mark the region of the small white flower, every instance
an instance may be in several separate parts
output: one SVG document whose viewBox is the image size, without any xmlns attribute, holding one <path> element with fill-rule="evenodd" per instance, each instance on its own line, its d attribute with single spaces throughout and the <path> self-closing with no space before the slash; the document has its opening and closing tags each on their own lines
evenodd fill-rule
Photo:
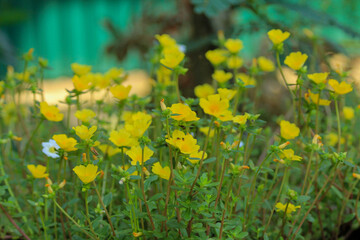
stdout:
<svg viewBox="0 0 360 240">
<path fill-rule="evenodd" d="M 121 178 L 119 182 L 120 186 L 121 185 L 125 182 L 125 178 Z"/>
<path fill-rule="evenodd" d="M 42 143 L 43 149 L 42 148 L 43 153 L 47 155 L 49 157 L 55 158 L 59 158 L 60 156 L 58 155 L 56 150 L 58 150 L 60 148 L 56 142 L 55 140 L 51 139 L 50 138 L 49 142 L 44 142 Z"/>
<path fill-rule="evenodd" d="M 186 53 L 186 46 L 182 44 L 178 44 L 179 50 L 184 53 Z"/>
</svg>

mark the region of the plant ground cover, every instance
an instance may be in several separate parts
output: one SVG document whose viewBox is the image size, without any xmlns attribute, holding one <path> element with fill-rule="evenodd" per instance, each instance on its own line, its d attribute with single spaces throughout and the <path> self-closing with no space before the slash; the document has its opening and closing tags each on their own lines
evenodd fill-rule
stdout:
<svg viewBox="0 0 360 240">
<path fill-rule="evenodd" d="M 348 73 L 339 68 L 333 69 L 329 64 L 323 72 L 307 72 L 308 55 L 300 52 L 288 52 L 285 43 L 291 34 L 274 28 L 268 34 L 275 62 L 263 56 L 257 57 L 248 65 L 241 56 L 242 40 L 227 38 L 219 31 L 216 49 L 208 51 L 205 56 L 214 68 L 212 83 L 197 86 L 194 90 L 196 98 L 184 98 L 179 87 L 179 76 L 187 73 L 185 51 L 168 35 L 155 35 L 157 42 L 150 53 L 152 92 L 144 98 L 129 94 L 131 87 L 123 85 L 128 75 L 123 69 L 112 68 L 105 73 L 91 73 L 91 66 L 75 64 L 70 65 L 74 73 L 72 88 L 63 102 L 67 107 L 65 115 L 55 106 L 47 103 L 42 90 L 44 76 L 49 64 L 43 57 L 35 59 L 33 49 L 23 55 L 24 67 L 23 72 L 16 72 L 10 66 L 6 77 L 0 84 L 1 104 L 0 209 L 5 217 L 0 219 L 0 238 L 50 239 L 267 239 L 344 239 L 360 225 L 357 208 L 360 192 L 357 188 L 360 172 L 356 164 L 359 144 L 356 118 L 358 114 L 353 87 L 347 80 Z M 288 101 L 284 102 L 290 110 L 283 116 L 274 116 L 270 123 L 261 119 L 261 86 L 269 74 L 277 69 L 289 94 Z M 294 84 L 290 84 L 283 70 L 283 63 L 298 77 Z M 28 91 L 33 96 L 29 104 L 24 106 L 19 99 Z M 100 91 L 105 95 L 100 99 L 93 99 Z M 71 126 L 70 121 L 75 116 L 77 125 Z M 89 96 L 88 100 L 82 100 L 85 95 Z"/>
</svg>

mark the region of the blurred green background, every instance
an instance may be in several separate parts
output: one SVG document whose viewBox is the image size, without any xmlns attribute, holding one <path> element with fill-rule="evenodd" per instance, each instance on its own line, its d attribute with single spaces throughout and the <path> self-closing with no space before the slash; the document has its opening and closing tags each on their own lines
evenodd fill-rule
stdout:
<svg viewBox="0 0 360 240">
<path fill-rule="evenodd" d="M 356 55 L 360 53 L 360 24 L 360 5 L 358 0 L 255 0 L 251 1 L 233 0 L 180 0 L 176 1 L 154 0 L 40 0 L 0 0 L 0 76 L 4 75 L 7 65 L 17 65 L 17 71 L 21 71 L 21 63 L 18 57 L 29 49 L 34 47 L 36 56 L 41 56 L 49 60 L 51 70 L 46 73 L 47 79 L 71 75 L 70 64 L 74 62 L 92 65 L 94 71 L 103 72 L 113 66 L 119 66 L 129 70 L 136 68 L 147 68 L 147 53 L 154 41 L 153 34 L 158 33 L 170 33 L 181 43 L 186 45 L 190 62 L 204 59 L 200 56 L 211 47 L 218 30 L 224 30 L 227 37 L 237 37 L 244 41 L 244 57 L 250 58 L 258 56 L 263 51 L 262 44 L 266 32 L 272 28 L 280 28 L 290 30 L 293 36 L 291 46 L 296 50 L 304 39 L 303 28 L 310 28 L 329 52 L 343 52 L 349 55 Z M 311 43 L 307 45 L 302 43 L 302 51 L 311 53 Z"/>
</svg>

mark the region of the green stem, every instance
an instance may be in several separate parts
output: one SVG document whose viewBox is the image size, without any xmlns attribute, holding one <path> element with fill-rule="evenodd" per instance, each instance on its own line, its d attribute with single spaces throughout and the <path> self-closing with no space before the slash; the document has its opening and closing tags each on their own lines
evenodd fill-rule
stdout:
<svg viewBox="0 0 360 240">
<path fill-rule="evenodd" d="M 89 216 L 88 203 L 88 199 L 87 201 L 88 195 L 88 190 L 86 190 L 85 195 L 85 201 L 86 213 L 86 217 L 91 231 L 96 237 L 97 235 L 94 230 Z"/>
<path fill-rule="evenodd" d="M 258 168 L 252 180 L 251 186 L 248 194 L 247 197 L 245 205 L 244 214 L 244 221 L 243 226 L 244 232 L 246 229 L 247 220 L 246 213 L 247 215 L 247 210 L 249 207 L 249 199 L 252 197 L 255 185 L 256 180 L 259 173 L 264 163 L 271 157 L 273 153 L 271 152 L 270 154 L 269 152 Z M 251 207 L 249 210 L 250 213 L 251 209 Z"/>
<path fill-rule="evenodd" d="M 315 134 L 318 134 L 318 128 L 319 124 L 318 126 L 319 120 L 319 104 L 321 95 L 321 91 L 320 90 L 319 95 L 316 105 L 316 117 L 315 130 Z"/>
<path fill-rule="evenodd" d="M 338 237 L 338 232 L 339 232 L 344 211 L 350 196 L 352 193 L 359 180 L 357 179 L 353 184 L 348 192 L 348 193 L 343 201 L 341 211 L 340 209 L 339 215 L 337 220 L 337 224 L 335 230 L 335 234 L 334 236 Z M 357 211 L 357 208 L 354 210 Z"/>
<path fill-rule="evenodd" d="M 57 213 L 56 209 L 57 211 L 55 200 L 54 201 L 54 224 L 55 230 L 54 228 L 55 232 L 55 238 L 56 240 L 58 239 L 57 224 Z"/>
<path fill-rule="evenodd" d="M 149 207 L 147 203 L 146 196 L 144 188 L 144 170 L 143 172 L 144 164 L 144 148 L 142 148 L 142 152 L 141 169 L 141 189 L 143 197 L 145 207 L 146 207 L 147 212 L 151 225 L 153 231 L 155 230 L 155 226 L 153 221 Z"/>
<path fill-rule="evenodd" d="M 54 203 L 67 218 L 72 222 L 88 237 L 92 239 L 99 240 L 98 238 L 93 236 L 90 234 L 79 225 L 65 210 L 57 203 L 55 199 L 53 199 Z"/>
<path fill-rule="evenodd" d="M 337 120 L 338 136 L 338 144 L 337 151 L 340 152 L 341 142 L 341 128 L 340 123 L 341 125 L 340 118 L 338 103 L 338 99 L 336 97 L 335 101 L 335 105 L 336 113 Z"/>
<path fill-rule="evenodd" d="M 101 205 L 102 205 L 103 208 L 107 217 L 109 223 L 112 231 L 112 233 L 114 237 L 116 236 L 112 222 L 108 212 L 104 203 L 96 186 L 95 180 L 94 182 L 93 180 L 93 184 L 97 195 Z"/>
<path fill-rule="evenodd" d="M 306 185 L 306 183 L 310 170 L 312 161 L 313 155 L 314 150 L 312 148 L 311 150 L 309 160 L 307 167 L 305 176 L 303 180 L 303 184 L 301 192 L 301 195 L 303 195 Z"/>
<path fill-rule="evenodd" d="M 178 74 L 176 73 L 174 73 L 174 77 L 175 83 L 176 93 L 178 100 L 179 103 L 183 102 L 181 101 L 181 97 L 179 87 Z"/>
<path fill-rule="evenodd" d="M 43 229 L 44 229 L 44 236 L 45 240 L 49 239 L 48 238 L 47 235 L 47 231 L 46 226 L 44 222 L 44 218 L 41 210 L 38 212 L 40 213 L 40 217 Z"/>
<path fill-rule="evenodd" d="M 287 166 L 284 172 L 284 175 L 282 179 L 281 185 L 279 191 L 275 200 L 275 203 L 273 208 L 270 214 L 270 216 L 264 231 L 264 235 L 266 233 L 267 229 L 268 228 L 272 218 L 275 208 L 275 206 L 279 199 L 281 195 L 281 194 L 285 181 L 287 177 L 288 169 L 288 168 Z"/>
<path fill-rule="evenodd" d="M 276 239 L 280 239 L 280 235 L 281 236 L 283 235 L 284 227 L 286 222 L 286 218 L 287 214 L 286 214 L 290 201 L 290 199 L 288 199 L 286 205 L 284 213 L 282 220 L 281 230 L 280 230 L 278 235 Z"/>
<path fill-rule="evenodd" d="M 8 191 L 14 202 L 16 208 L 18 212 L 18 213 L 22 215 L 22 218 L 31 236 L 33 233 L 33 232 L 28 223 L 27 217 L 24 214 L 23 216 L 23 212 L 18 202 L 16 197 L 15 196 L 9 183 L 7 178 L 3 178 L 5 179 L 3 180 L 6 186 Z M 0 170 L 1 176 L 5 176 L 5 171 L 3 161 L 1 155 L 0 158 Z M 2 152 L 5 154 L 6 154 L 5 151 Z M 3 150 L 5 149 L 1 149 Z"/>
<path fill-rule="evenodd" d="M 226 197 L 224 209 L 223 210 L 221 224 L 219 234 L 219 239 L 223 238 L 222 237 L 223 228 L 225 217 L 226 209 L 227 211 L 227 206 L 229 202 L 230 194 L 232 192 L 233 182 L 234 182 L 234 178 L 231 178 L 230 186 L 228 190 L 228 193 Z"/>
<path fill-rule="evenodd" d="M 279 56 L 279 52 L 277 50 L 276 53 L 276 59 L 279 70 L 282 77 L 285 85 L 289 91 L 292 97 L 293 102 L 295 102 L 295 96 L 293 92 L 289 87 L 284 74 L 282 69 Z"/>
<path fill-rule="evenodd" d="M 296 220 L 294 221 L 293 226 L 289 232 L 289 235 L 287 236 L 292 236 L 292 237 L 291 240 L 294 240 L 297 234 L 301 228 L 307 217 L 310 212 L 316 203 L 327 185 L 329 181 L 333 178 L 337 164 L 336 164 L 332 171 L 331 175 L 329 176 L 318 193 L 316 197 L 310 206 L 308 210 L 305 214 L 297 229 L 296 230 L 293 235 L 291 235 L 293 229 L 296 223 Z"/>
<path fill-rule="evenodd" d="M 44 120 L 44 118 L 41 118 L 41 119 L 38 123 L 36 127 L 32 133 L 32 134 L 28 140 L 26 144 L 23 152 L 22 155 L 23 161 L 30 144 L 30 143 L 38 130 L 39 129 L 41 125 Z"/>
<path fill-rule="evenodd" d="M 209 139 L 211 129 L 214 121 L 214 117 L 212 117 L 209 127 L 207 136 L 206 137 L 203 149 L 203 153 L 201 158 L 197 172 L 197 174 L 192 184 L 190 189 L 189 194 L 188 196 L 191 197 L 193 189 L 194 188 L 198 178 L 199 178 L 201 171 L 201 167 L 202 169 L 203 162 Z"/>
</svg>

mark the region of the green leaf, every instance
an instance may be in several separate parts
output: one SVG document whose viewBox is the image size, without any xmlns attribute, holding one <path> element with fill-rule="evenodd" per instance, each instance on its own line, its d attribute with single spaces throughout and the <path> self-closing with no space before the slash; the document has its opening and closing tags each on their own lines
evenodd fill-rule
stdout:
<svg viewBox="0 0 360 240">
<path fill-rule="evenodd" d="M 238 235 L 239 239 L 242 239 L 248 236 L 248 232 L 243 232 Z"/>
<path fill-rule="evenodd" d="M 215 161 L 216 159 L 216 157 L 212 157 L 204 161 L 204 164 L 210 163 Z"/>
<path fill-rule="evenodd" d="M 111 192 L 106 195 L 104 197 L 103 201 L 105 206 L 107 206 L 111 203 L 112 199 L 112 193 Z"/>
<path fill-rule="evenodd" d="M 310 198 L 310 196 L 302 195 L 298 197 L 297 201 L 298 203 L 302 203 L 307 202 Z"/>
<path fill-rule="evenodd" d="M 152 175 L 145 180 L 144 185 L 144 189 L 146 192 L 149 188 L 152 182 L 157 180 L 158 178 L 158 176 L 154 174 L 155 175 Z"/>
<path fill-rule="evenodd" d="M 151 201 L 156 201 L 164 196 L 164 194 L 162 193 L 158 193 L 156 194 L 151 197 L 150 197 L 148 201 L 150 202 Z"/>
</svg>

